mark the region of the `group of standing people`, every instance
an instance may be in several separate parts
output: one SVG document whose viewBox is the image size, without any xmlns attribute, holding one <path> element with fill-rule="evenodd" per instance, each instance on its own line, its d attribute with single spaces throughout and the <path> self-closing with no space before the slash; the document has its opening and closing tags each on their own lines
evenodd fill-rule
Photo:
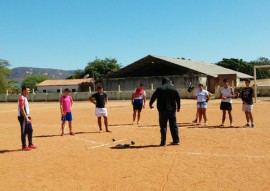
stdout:
<svg viewBox="0 0 270 191">
<path fill-rule="evenodd" d="M 20 124 L 21 129 L 21 133 L 22 151 L 29 151 L 38 147 L 32 143 L 32 136 L 33 132 L 32 123 L 30 115 L 30 109 L 29 104 L 27 99 L 27 95 L 29 95 L 30 90 L 27 86 L 23 86 L 21 95 L 19 96 L 18 103 L 18 120 Z M 103 87 L 98 87 L 96 93 L 89 97 L 89 101 L 96 105 L 96 109 L 95 112 L 98 119 L 99 132 L 102 132 L 102 124 L 101 117 L 103 117 L 105 126 L 106 132 L 111 132 L 108 127 L 108 123 L 107 116 L 108 114 L 106 106 L 107 102 L 107 95 L 103 91 Z M 76 134 L 72 130 L 72 119 L 73 121 L 72 112 L 72 108 L 73 100 L 71 95 L 70 97 L 70 91 L 67 87 L 64 91 L 64 95 L 60 97 L 60 102 L 61 124 L 61 136 L 63 136 L 66 123 L 68 121 L 69 131 L 70 135 L 74 136 Z M 28 139 L 28 146 L 26 143 L 26 136 Z"/>
<path fill-rule="evenodd" d="M 157 99 L 157 107 L 159 114 L 159 121 L 161 137 L 160 146 L 166 146 L 167 123 L 169 120 L 169 125 L 171 133 L 172 139 L 171 145 L 179 145 L 180 143 L 178 128 L 176 121 L 176 112 L 179 112 L 181 107 L 180 100 L 180 95 L 171 82 L 169 78 L 163 77 L 162 80 L 162 85 L 155 90 L 150 100 L 149 105 L 150 109 L 154 108 L 153 104 Z M 242 109 L 245 113 L 247 123 L 243 127 L 255 127 L 252 113 L 253 109 L 253 90 L 250 86 L 250 80 L 245 80 L 246 87 L 242 89 L 241 93 L 238 95 L 234 94 L 233 88 L 229 86 L 229 81 L 225 79 L 223 88 L 221 90 L 221 101 L 220 108 L 222 111 L 222 122 L 220 126 L 223 127 L 226 119 L 226 112 L 228 112 L 231 127 L 233 127 L 232 108 L 232 98 L 238 97 L 242 98 L 243 104 Z M 27 98 L 30 91 L 29 87 L 22 87 L 22 92 L 18 100 L 18 118 L 21 129 L 21 133 L 22 151 L 29 151 L 38 147 L 32 143 L 32 138 L 33 130 L 31 121 L 29 104 Z M 89 101 L 96 106 L 95 114 L 98 119 L 99 132 L 102 132 L 102 116 L 104 119 L 104 123 L 106 132 L 111 132 L 108 127 L 108 112 L 106 107 L 108 100 L 107 94 L 104 92 L 101 86 L 97 88 L 97 93 L 96 93 L 89 97 Z M 70 95 L 70 91 L 67 87 L 64 91 L 64 95 L 60 97 L 61 127 L 61 136 L 63 136 L 66 122 L 68 120 L 70 135 L 76 135 L 72 130 L 72 108 L 73 100 Z M 209 92 L 203 89 L 203 84 L 199 84 L 195 96 L 197 100 L 197 109 L 196 118 L 193 122 L 200 125 L 203 117 L 206 127 L 207 125 L 207 117 L 206 113 L 207 105 L 210 96 Z M 133 93 L 131 98 L 133 107 L 133 124 L 135 124 L 137 116 L 137 124 L 140 124 L 140 115 L 143 108 L 145 108 L 146 100 L 146 93 L 143 84 L 140 85 Z M 26 135 L 28 138 L 28 146 L 26 143 Z"/>
<path fill-rule="evenodd" d="M 95 104 L 96 108 L 95 109 L 95 113 L 98 120 L 99 131 L 101 134 L 102 130 L 102 122 L 101 118 L 103 117 L 104 119 L 104 123 L 106 131 L 107 132 L 111 132 L 108 127 L 108 112 L 106 106 L 108 101 L 107 94 L 103 91 L 103 87 L 99 86 L 97 89 L 97 93 L 96 93 L 89 97 L 89 101 L 94 104 Z M 65 135 L 64 134 L 65 122 L 68 121 L 69 125 L 70 135 L 75 135 L 75 134 L 72 130 L 72 114 L 71 112 L 73 100 L 71 95 L 70 97 L 70 91 L 67 87 L 64 91 L 64 95 L 60 97 L 60 109 L 62 117 L 61 119 L 62 123 L 62 131 L 61 136 Z"/>
<path fill-rule="evenodd" d="M 230 127 L 234 127 L 233 123 L 232 110 L 232 99 L 238 97 L 242 99 L 242 111 L 245 112 L 245 116 L 247 123 L 242 127 L 250 127 L 254 128 L 255 127 L 252 113 L 253 111 L 253 100 L 254 92 L 252 88 L 250 86 L 250 80 L 248 79 L 245 80 L 245 86 L 247 86 L 243 88 L 239 94 L 238 93 L 234 94 L 234 89 L 230 86 L 229 85 L 229 80 L 225 79 L 223 81 L 223 86 L 221 90 L 221 99 L 220 110 L 222 110 L 222 122 L 220 126 L 220 127 L 224 127 L 224 125 L 226 118 L 226 114 L 228 111 L 228 114 L 230 122 Z M 204 125 L 207 126 L 207 116 L 206 114 L 207 104 L 209 100 L 210 94 L 208 91 L 203 89 L 203 85 L 199 83 L 198 88 L 198 89 L 195 94 L 195 98 L 197 99 L 197 110 L 196 119 L 192 122 L 198 124 L 196 125 L 201 125 L 202 117 L 204 120 Z M 199 116 L 199 120 L 197 119 Z"/>
</svg>

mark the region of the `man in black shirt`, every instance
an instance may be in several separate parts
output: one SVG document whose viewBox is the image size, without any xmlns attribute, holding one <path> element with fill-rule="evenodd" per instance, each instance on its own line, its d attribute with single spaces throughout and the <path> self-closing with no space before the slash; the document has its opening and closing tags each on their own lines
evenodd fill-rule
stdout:
<svg viewBox="0 0 270 191">
<path fill-rule="evenodd" d="M 172 145 L 179 145 L 180 142 L 178 132 L 178 128 L 176 122 L 176 111 L 179 112 L 180 110 L 180 98 L 179 94 L 175 88 L 172 85 L 169 79 L 164 77 L 162 79 L 162 85 L 156 89 L 151 98 L 149 105 L 151 109 L 154 108 L 152 105 L 157 99 L 157 108 L 159 112 L 159 120 L 161 136 L 161 141 L 160 146 L 164 146 L 166 145 L 166 141 L 167 121 L 169 120 L 171 134 L 173 139 Z"/>
<path fill-rule="evenodd" d="M 253 98 L 254 92 L 252 88 L 250 86 L 250 80 L 248 79 L 246 79 L 245 82 L 246 87 L 242 89 L 241 94 L 240 92 L 240 97 L 241 97 L 243 102 L 242 109 L 245 113 L 245 115 L 247 122 L 244 126 L 245 127 L 250 127 L 250 125 L 253 129 L 255 127 L 253 119 L 252 110 L 253 112 Z M 251 121 L 251 125 L 250 123 Z"/>
<path fill-rule="evenodd" d="M 102 87 L 98 87 L 97 90 L 98 92 L 89 97 L 89 101 L 95 104 L 96 106 L 96 115 L 98 118 L 99 132 L 101 133 L 102 131 L 102 127 L 101 118 L 103 115 L 105 127 L 106 128 L 106 132 L 111 132 L 108 128 L 108 114 L 107 110 L 106 105 L 108 101 L 106 93 L 103 92 L 103 88 Z"/>
</svg>

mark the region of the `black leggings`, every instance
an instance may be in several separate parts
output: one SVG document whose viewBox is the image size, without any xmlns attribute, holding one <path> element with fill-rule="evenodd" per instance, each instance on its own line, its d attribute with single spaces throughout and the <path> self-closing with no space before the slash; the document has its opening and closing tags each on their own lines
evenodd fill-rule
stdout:
<svg viewBox="0 0 270 191">
<path fill-rule="evenodd" d="M 21 137 L 22 147 L 25 147 L 26 145 L 26 134 L 28 137 L 28 141 L 30 147 L 32 144 L 32 134 L 33 132 L 32 125 L 31 123 L 27 123 L 26 119 L 22 116 L 18 116 L 19 124 L 20 122 L 21 132 Z"/>
</svg>

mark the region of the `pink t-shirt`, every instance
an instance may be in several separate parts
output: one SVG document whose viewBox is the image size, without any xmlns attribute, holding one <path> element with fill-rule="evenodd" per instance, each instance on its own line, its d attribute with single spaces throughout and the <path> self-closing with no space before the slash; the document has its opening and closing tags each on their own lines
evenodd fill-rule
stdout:
<svg viewBox="0 0 270 191">
<path fill-rule="evenodd" d="M 69 112 L 71 112 L 71 105 L 72 101 L 73 101 L 71 96 L 62 96 L 60 99 L 60 103 L 62 103 L 63 111 L 64 113 Z"/>
</svg>

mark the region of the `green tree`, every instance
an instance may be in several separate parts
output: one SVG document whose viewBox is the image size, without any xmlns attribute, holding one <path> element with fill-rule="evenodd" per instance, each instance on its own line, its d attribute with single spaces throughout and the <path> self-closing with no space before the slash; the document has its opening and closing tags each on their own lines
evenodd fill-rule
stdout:
<svg viewBox="0 0 270 191">
<path fill-rule="evenodd" d="M 247 74 L 252 75 L 253 75 L 253 66 L 248 63 L 249 62 L 244 61 L 241 59 L 231 58 L 229 59 L 223 58 L 223 60 L 217 63 L 217 65 L 230 69 Z"/>
<path fill-rule="evenodd" d="M 79 69 L 75 71 L 74 75 L 71 76 L 66 79 L 77 79 L 87 77 L 92 77 L 96 80 L 100 80 L 101 79 L 105 76 L 112 72 L 114 72 L 120 69 L 121 67 L 121 66 L 115 58 L 108 58 L 106 57 L 105 59 L 101 59 L 97 58 L 94 60 L 88 63 L 84 70 L 79 70 Z"/>
<path fill-rule="evenodd" d="M 10 73 L 11 73 L 11 72 L 10 68 L 9 70 L 10 64 L 7 60 L 0 59 L 0 93 L 5 93 L 9 86 L 9 80 L 7 78 Z"/>
<path fill-rule="evenodd" d="M 230 58 L 230 59 L 223 58 L 223 60 L 217 63 L 217 65 L 234 70 L 240 72 L 253 76 L 254 74 L 254 72 L 253 67 L 256 65 L 270 65 L 270 61 L 269 59 L 264 57 L 261 57 L 257 59 L 257 60 L 249 62 L 244 61 L 241 59 Z M 270 78 L 270 72 L 269 68 L 263 68 L 257 70 L 257 78 L 259 79 L 266 78 Z"/>
<path fill-rule="evenodd" d="M 258 69 L 257 70 L 257 78 L 259 79 L 270 78 L 270 69 L 268 68 L 260 68 Z M 250 65 L 251 63 L 252 67 L 255 66 L 266 65 L 270 65 L 270 60 L 267 58 L 263 57 L 259 57 L 257 60 L 249 62 Z"/>
<path fill-rule="evenodd" d="M 115 58 L 111 58 L 99 59 L 97 58 L 93 61 L 88 63 L 86 67 L 85 68 L 84 75 L 88 75 L 87 74 L 91 77 L 94 77 L 95 80 L 97 80 L 101 79 L 107 75 L 112 72 L 114 72 L 120 69 L 121 67 L 121 66 Z"/>
<path fill-rule="evenodd" d="M 24 85 L 28 87 L 32 90 L 32 89 L 37 90 L 36 84 L 37 85 L 39 83 L 44 82 L 42 81 L 46 80 L 50 78 L 48 76 L 40 75 L 30 75 L 28 76 L 23 80 L 22 85 Z"/>
</svg>

